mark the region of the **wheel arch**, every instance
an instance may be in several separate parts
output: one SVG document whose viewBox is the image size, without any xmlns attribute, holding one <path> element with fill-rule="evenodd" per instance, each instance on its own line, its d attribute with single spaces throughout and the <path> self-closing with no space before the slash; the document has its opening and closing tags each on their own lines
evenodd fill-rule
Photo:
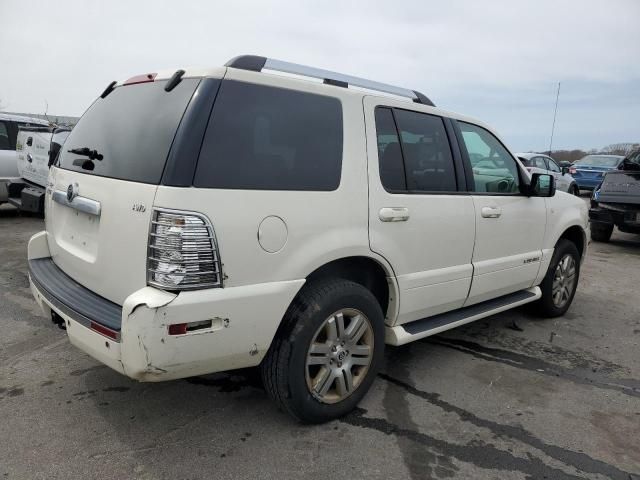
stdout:
<svg viewBox="0 0 640 480">
<path fill-rule="evenodd" d="M 372 292 L 380 304 L 386 323 L 391 324 L 397 315 L 399 300 L 397 283 L 394 272 L 387 263 L 379 259 L 364 255 L 354 255 L 333 259 L 316 268 L 305 277 L 306 283 L 312 283 L 327 278 L 339 278 L 350 280 L 363 286 Z"/>
<path fill-rule="evenodd" d="M 586 232 L 581 226 L 577 225 L 573 225 L 564 230 L 556 242 L 556 245 L 559 240 L 564 239 L 570 241 L 575 244 L 578 251 L 582 260 L 586 252 L 587 240 Z"/>
</svg>

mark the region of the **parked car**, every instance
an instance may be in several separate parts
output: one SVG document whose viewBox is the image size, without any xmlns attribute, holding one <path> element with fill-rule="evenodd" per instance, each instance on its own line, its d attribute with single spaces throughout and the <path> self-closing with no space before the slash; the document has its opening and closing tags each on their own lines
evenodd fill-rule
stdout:
<svg viewBox="0 0 640 480">
<path fill-rule="evenodd" d="M 20 179 L 11 181 L 8 186 L 9 196 L 8 201 L 22 211 L 37 213 L 44 213 L 44 200 L 49 169 L 57 155 L 61 145 L 69 134 L 71 128 L 50 126 L 19 127 L 16 147 L 17 157 L 17 163 Z"/>
<path fill-rule="evenodd" d="M 593 190 L 601 183 L 606 172 L 616 169 L 625 157 L 618 155 L 610 155 L 598 154 L 596 155 L 588 155 L 577 161 L 570 167 L 569 172 L 576 181 L 581 190 Z"/>
<path fill-rule="evenodd" d="M 72 343 L 112 369 L 139 381 L 161 381 L 259 365 L 267 392 L 283 409 L 304 422 L 322 422 L 352 411 L 376 379 L 386 344 L 401 345 L 533 301 L 543 316 L 562 316 L 572 303 L 587 242 L 588 216 L 585 203 L 570 195 L 555 195 L 555 176 L 538 173 L 529 174 L 490 127 L 470 118 L 435 108 L 427 97 L 416 91 L 263 57 L 239 56 L 220 68 L 145 74 L 108 86 L 74 127 L 49 174 L 45 229 L 28 242 L 30 288 L 46 315 L 65 328 Z M 482 172 L 474 172 L 470 157 L 486 162 Z"/>
<path fill-rule="evenodd" d="M 580 194 L 578 186 L 576 182 L 569 172 L 569 168 L 565 167 L 561 167 L 550 157 L 542 154 L 534 153 L 518 153 L 517 155 L 529 172 L 544 173 L 554 175 L 556 182 L 557 189 L 563 191 L 576 195 Z"/>
<path fill-rule="evenodd" d="M 591 228 L 591 238 L 596 241 L 606 242 L 610 240 L 614 227 L 617 226 L 620 231 L 630 233 L 640 233 L 640 150 L 627 156 L 617 170 L 613 170 L 606 173 L 602 182 L 593 192 L 589 213 Z"/>
<path fill-rule="evenodd" d="M 8 198 L 8 184 L 12 181 L 19 180 L 20 177 L 17 165 L 17 159 L 16 148 L 18 129 L 22 126 L 47 126 L 49 122 L 34 118 L 3 113 L 0 113 L 0 204 L 7 202 Z"/>
</svg>

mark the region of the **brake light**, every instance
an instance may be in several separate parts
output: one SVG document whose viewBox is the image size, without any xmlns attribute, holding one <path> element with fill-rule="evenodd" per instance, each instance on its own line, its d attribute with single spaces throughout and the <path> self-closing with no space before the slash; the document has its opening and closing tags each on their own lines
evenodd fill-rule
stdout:
<svg viewBox="0 0 640 480">
<path fill-rule="evenodd" d="M 208 219 L 202 215 L 196 213 L 171 210 L 155 209 L 153 214 L 149 237 L 147 269 L 148 273 L 147 277 L 149 285 L 169 290 L 180 290 L 222 287 L 221 265 L 214 231 Z"/>
<path fill-rule="evenodd" d="M 149 82 L 153 82 L 155 79 L 157 75 L 157 73 L 146 73 L 148 74 L 143 74 L 132 77 L 127 80 L 122 84 L 124 85 L 129 85 Z"/>
<path fill-rule="evenodd" d="M 569 173 L 572 175 L 576 173 L 577 171 L 576 167 L 572 166 L 570 167 L 569 168 Z"/>
</svg>

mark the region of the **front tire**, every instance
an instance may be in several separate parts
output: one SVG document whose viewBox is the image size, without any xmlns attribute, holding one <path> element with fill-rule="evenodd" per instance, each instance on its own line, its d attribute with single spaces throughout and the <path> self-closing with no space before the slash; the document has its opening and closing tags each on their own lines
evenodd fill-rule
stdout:
<svg viewBox="0 0 640 480">
<path fill-rule="evenodd" d="M 384 352 L 384 317 L 379 303 L 370 291 L 357 283 L 341 279 L 329 279 L 305 285 L 287 311 L 280 329 L 261 365 L 261 370 L 264 386 L 269 395 L 281 408 L 300 421 L 307 423 L 319 423 L 338 418 L 350 412 L 367 393 L 380 367 Z"/>
<path fill-rule="evenodd" d="M 556 245 L 552 259 L 545 277 L 540 285 L 542 292 L 542 296 L 537 302 L 538 312 L 545 317 L 551 318 L 563 315 L 569 308 L 574 298 L 579 278 L 580 266 L 580 255 L 575 244 L 565 239 L 560 239 Z"/>
<path fill-rule="evenodd" d="M 600 224 L 592 223 L 590 227 L 591 229 L 591 239 L 595 241 L 602 242 L 609 242 L 613 232 L 613 225 L 605 224 Z"/>
</svg>

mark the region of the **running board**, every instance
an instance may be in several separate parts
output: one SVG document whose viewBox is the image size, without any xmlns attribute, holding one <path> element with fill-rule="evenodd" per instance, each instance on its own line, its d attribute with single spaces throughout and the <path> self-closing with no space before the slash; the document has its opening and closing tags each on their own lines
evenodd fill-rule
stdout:
<svg viewBox="0 0 640 480">
<path fill-rule="evenodd" d="M 436 334 L 516 307 L 528 303 L 538 300 L 541 296 L 541 291 L 537 286 L 456 310 L 392 327 L 386 327 L 385 343 L 398 346 Z"/>
</svg>

